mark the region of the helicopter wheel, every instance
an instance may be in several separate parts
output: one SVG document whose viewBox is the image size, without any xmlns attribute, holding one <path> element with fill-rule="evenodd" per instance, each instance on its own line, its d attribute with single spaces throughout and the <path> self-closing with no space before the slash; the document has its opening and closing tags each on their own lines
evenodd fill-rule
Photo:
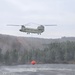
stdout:
<svg viewBox="0 0 75 75">
<path fill-rule="evenodd" d="M 26 33 L 29 34 L 31 33 Z"/>
</svg>

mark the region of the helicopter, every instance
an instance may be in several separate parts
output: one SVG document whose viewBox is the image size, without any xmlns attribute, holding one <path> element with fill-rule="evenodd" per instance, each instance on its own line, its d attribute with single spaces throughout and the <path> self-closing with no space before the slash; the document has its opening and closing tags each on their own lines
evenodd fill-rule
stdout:
<svg viewBox="0 0 75 75">
<path fill-rule="evenodd" d="M 30 24 L 31 23 L 28 23 L 24 25 L 6 25 L 9 26 L 21 26 L 21 29 L 19 29 L 20 32 L 24 32 L 28 34 L 32 33 L 40 35 L 38 34 L 42 35 L 40 34 L 43 33 L 45 29 L 45 27 L 43 26 L 58 26 L 56 25 L 45 25 L 38 24 L 36 25 L 40 25 L 36 28 L 29 28 L 25 26 Z M 36 23 L 32 23 L 32 24 L 36 24 Z"/>
</svg>

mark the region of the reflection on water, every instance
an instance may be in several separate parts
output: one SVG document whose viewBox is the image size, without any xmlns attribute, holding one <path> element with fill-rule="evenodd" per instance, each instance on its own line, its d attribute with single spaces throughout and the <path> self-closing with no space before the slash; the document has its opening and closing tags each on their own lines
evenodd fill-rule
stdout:
<svg viewBox="0 0 75 75">
<path fill-rule="evenodd" d="M 69 64 L 39 64 L 37 65 L 25 65 L 11 66 L 1 66 L 0 69 L 0 75 L 75 75 L 75 65 Z"/>
</svg>

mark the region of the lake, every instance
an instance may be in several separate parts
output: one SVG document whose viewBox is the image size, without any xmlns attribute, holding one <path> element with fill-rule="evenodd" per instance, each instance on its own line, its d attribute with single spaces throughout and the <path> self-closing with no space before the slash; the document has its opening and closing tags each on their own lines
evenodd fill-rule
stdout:
<svg viewBox="0 0 75 75">
<path fill-rule="evenodd" d="M 10 66 L 1 66 L 0 69 L 0 75 L 75 75 L 75 65 L 73 64 L 37 64 L 35 65 L 24 65 Z"/>
</svg>

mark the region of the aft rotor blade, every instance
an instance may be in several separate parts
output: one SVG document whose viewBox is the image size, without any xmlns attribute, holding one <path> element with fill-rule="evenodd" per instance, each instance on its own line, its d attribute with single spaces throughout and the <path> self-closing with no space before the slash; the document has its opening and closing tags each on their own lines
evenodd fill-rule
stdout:
<svg viewBox="0 0 75 75">
<path fill-rule="evenodd" d="M 41 25 L 43 24 L 41 24 L 30 22 L 31 23 L 27 23 L 30 24 Z M 43 25 L 46 26 L 58 26 L 55 24 L 51 24 L 53 25 Z"/>
</svg>

